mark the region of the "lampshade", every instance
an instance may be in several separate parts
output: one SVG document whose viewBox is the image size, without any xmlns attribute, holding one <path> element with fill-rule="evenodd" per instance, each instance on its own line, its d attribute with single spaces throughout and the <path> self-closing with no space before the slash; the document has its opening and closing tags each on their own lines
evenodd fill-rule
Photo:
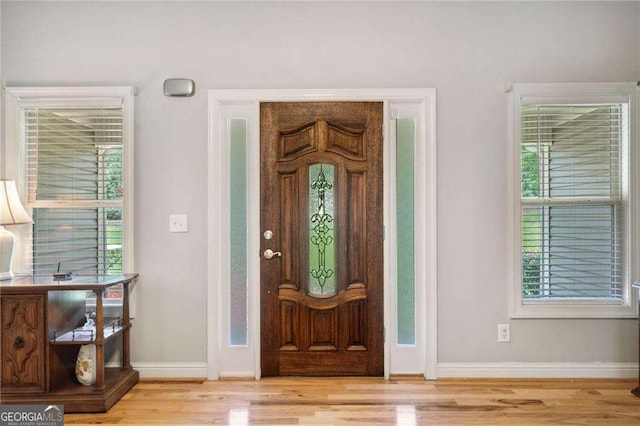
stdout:
<svg viewBox="0 0 640 426">
<path fill-rule="evenodd" d="M 9 225 L 27 223 L 32 223 L 32 219 L 25 210 L 19 198 L 15 182 L 14 180 L 0 180 L 0 225 Z"/>
</svg>

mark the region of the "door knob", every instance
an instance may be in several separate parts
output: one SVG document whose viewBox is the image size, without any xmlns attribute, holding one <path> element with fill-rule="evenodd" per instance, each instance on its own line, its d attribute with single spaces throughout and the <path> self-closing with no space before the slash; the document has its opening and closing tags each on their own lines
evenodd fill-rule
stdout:
<svg viewBox="0 0 640 426">
<path fill-rule="evenodd" d="M 274 251 L 270 249 L 266 249 L 263 254 L 264 258 L 270 260 L 268 259 L 272 259 L 274 257 L 281 257 L 282 255 L 282 253 L 278 251 L 274 252 Z"/>
</svg>

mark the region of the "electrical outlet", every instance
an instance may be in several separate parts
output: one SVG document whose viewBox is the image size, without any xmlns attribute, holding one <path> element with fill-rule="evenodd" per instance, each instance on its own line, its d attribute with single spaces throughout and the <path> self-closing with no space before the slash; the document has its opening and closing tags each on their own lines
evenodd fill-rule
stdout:
<svg viewBox="0 0 640 426">
<path fill-rule="evenodd" d="M 498 342 L 505 343 L 510 342 L 510 325 L 508 324 L 498 324 Z"/>
</svg>

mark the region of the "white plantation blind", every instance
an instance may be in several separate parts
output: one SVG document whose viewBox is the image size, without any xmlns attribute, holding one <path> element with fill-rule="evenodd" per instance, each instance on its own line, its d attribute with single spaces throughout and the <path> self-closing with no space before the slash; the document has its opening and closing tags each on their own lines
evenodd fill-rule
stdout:
<svg viewBox="0 0 640 426">
<path fill-rule="evenodd" d="M 627 135 L 628 105 L 615 103 L 586 105 L 526 105 L 521 107 L 521 168 L 522 296 L 526 299 L 566 298 L 579 299 L 591 298 L 618 299 L 623 298 L 624 264 L 624 228 L 622 159 Z"/>
<path fill-rule="evenodd" d="M 86 274 L 122 273 L 123 148 L 123 108 L 22 108 L 21 113 L 22 129 L 26 155 L 27 197 L 34 221 L 32 237 L 32 269 L 35 274 L 48 274 L 54 272 L 61 262 L 61 269 Z"/>
<path fill-rule="evenodd" d="M 101 224 L 104 220 L 99 209 L 33 208 L 34 227 L 33 234 L 33 260 L 36 273 L 41 274 L 54 272 L 60 261 L 64 270 L 70 270 L 82 274 L 94 274 L 105 270 L 105 244 L 100 244 L 104 237 Z"/>
</svg>

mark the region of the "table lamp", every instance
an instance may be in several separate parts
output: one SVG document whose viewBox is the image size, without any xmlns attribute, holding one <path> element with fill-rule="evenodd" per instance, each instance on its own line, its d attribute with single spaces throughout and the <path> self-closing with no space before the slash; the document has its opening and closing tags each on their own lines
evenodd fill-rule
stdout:
<svg viewBox="0 0 640 426">
<path fill-rule="evenodd" d="M 16 187 L 15 181 L 0 179 L 0 280 L 13 279 L 12 264 L 15 238 L 13 234 L 4 228 L 4 225 L 12 225 L 17 224 L 32 223 L 32 219 L 21 204 Z"/>
</svg>

